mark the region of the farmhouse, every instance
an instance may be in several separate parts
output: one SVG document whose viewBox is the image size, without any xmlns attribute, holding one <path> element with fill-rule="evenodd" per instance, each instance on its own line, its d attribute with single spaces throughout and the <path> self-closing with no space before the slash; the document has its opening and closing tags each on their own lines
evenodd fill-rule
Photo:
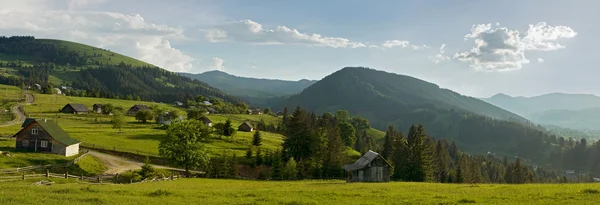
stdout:
<svg viewBox="0 0 600 205">
<path fill-rule="evenodd" d="M 183 106 L 183 103 L 179 101 L 175 101 L 174 104 L 175 106 L 179 106 L 179 107 Z"/>
<path fill-rule="evenodd" d="M 208 118 L 204 116 L 202 116 L 199 120 L 204 124 L 209 127 L 212 127 L 212 121 Z"/>
<path fill-rule="evenodd" d="M 206 106 L 210 106 L 213 104 L 208 101 L 203 101 L 203 104 Z"/>
<path fill-rule="evenodd" d="M 247 114 L 258 115 L 262 114 L 262 111 L 259 109 L 255 109 L 253 110 L 249 110 L 248 109 Z"/>
<path fill-rule="evenodd" d="M 62 91 L 58 88 L 54 88 L 54 93 L 60 95 L 62 94 Z"/>
<path fill-rule="evenodd" d="M 353 164 L 345 165 L 342 168 L 347 172 L 346 181 L 349 182 L 386 182 L 390 180 L 390 170 L 391 166 L 382 156 L 375 152 L 370 150 Z"/>
<path fill-rule="evenodd" d="M 82 104 L 78 104 L 70 103 L 66 105 L 61 109 L 61 112 L 66 113 L 81 114 L 85 114 L 89 113 L 89 109 L 84 105 Z"/>
<path fill-rule="evenodd" d="M 16 150 L 34 152 L 52 153 L 67 156 L 72 156 L 78 154 L 80 141 L 71 137 L 54 121 L 43 119 L 34 119 L 28 118 L 22 125 L 23 129 L 14 135 L 16 139 Z"/>
<path fill-rule="evenodd" d="M 139 104 L 132 106 L 127 112 L 128 115 L 134 115 L 138 112 L 142 110 L 151 110 L 147 105 L 143 104 Z"/>
<path fill-rule="evenodd" d="M 94 104 L 93 107 L 93 112 L 98 113 L 102 113 L 102 110 L 104 106 L 103 104 Z"/>
<path fill-rule="evenodd" d="M 238 127 L 238 131 L 252 132 L 253 131 L 253 127 L 249 122 L 245 122 L 243 123 Z"/>
<path fill-rule="evenodd" d="M 208 114 L 218 114 L 218 111 L 215 109 L 211 107 L 208 107 L 207 109 L 206 107 Z"/>
</svg>

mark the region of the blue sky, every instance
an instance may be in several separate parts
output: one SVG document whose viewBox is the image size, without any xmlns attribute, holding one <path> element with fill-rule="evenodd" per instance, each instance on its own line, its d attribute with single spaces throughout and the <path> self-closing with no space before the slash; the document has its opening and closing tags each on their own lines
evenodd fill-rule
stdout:
<svg viewBox="0 0 600 205">
<path fill-rule="evenodd" d="M 489 1 L 475 0 L 442 1 L 426 0 L 396 0 L 362 1 L 353 0 L 307 1 L 187 0 L 178 1 L 90 0 L 22 0 L 18 1 L 0 0 L 3 6 L 0 10 L 0 35 L 33 35 L 39 38 L 55 38 L 80 42 L 110 49 L 154 64 L 173 71 L 197 73 L 215 69 L 242 76 L 294 80 L 305 78 L 319 79 L 346 66 L 363 66 L 416 77 L 469 96 L 486 97 L 501 92 L 506 94 L 530 96 L 556 92 L 600 94 L 597 63 L 600 29 L 595 26 L 600 16 L 596 10 L 600 4 L 594 1 L 522 0 Z"/>
</svg>

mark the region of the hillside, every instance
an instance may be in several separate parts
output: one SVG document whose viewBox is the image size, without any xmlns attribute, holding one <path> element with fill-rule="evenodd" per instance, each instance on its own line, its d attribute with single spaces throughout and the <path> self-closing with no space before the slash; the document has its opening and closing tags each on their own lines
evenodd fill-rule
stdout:
<svg viewBox="0 0 600 205">
<path fill-rule="evenodd" d="M 238 98 L 226 94 L 200 81 L 187 78 L 132 58 L 103 49 L 72 42 L 46 39 L 38 39 L 28 36 L 21 37 L 0 37 L 0 84 L 15 85 L 19 86 L 26 85 L 41 84 L 43 92 L 51 92 L 51 87 L 67 86 L 72 88 L 66 90 L 61 88 L 63 92 L 70 95 L 127 99 L 133 99 L 137 98 L 164 102 L 183 101 L 191 99 L 197 95 L 220 98 L 232 102 L 239 102 Z"/>
<path fill-rule="evenodd" d="M 403 128 L 413 124 L 422 123 L 430 135 L 437 138 L 447 138 L 457 141 L 460 147 L 468 151 L 480 153 L 489 151 L 509 155 L 517 155 L 534 158 L 544 159 L 543 155 L 550 150 L 550 145 L 545 142 L 555 142 L 556 138 L 543 133 L 537 129 L 516 122 L 495 120 L 499 119 L 525 122 L 526 120 L 519 116 L 477 99 L 461 95 L 452 91 L 440 88 L 436 85 L 415 78 L 364 68 L 351 68 L 345 68 L 330 75 L 306 89 L 302 93 L 292 96 L 278 108 L 300 106 L 306 109 L 321 112 L 343 109 L 364 117 L 368 119 L 373 127 L 383 130 L 389 125 L 393 125 L 398 128 Z"/>
<path fill-rule="evenodd" d="M 567 128 L 576 129 L 600 129 L 598 125 L 600 116 L 600 97 L 588 94 L 576 94 L 552 93 L 543 95 L 531 97 L 513 97 L 503 94 L 498 94 L 488 98 L 481 99 L 497 106 L 521 115 L 532 121 L 537 123 L 555 125 Z"/>
<path fill-rule="evenodd" d="M 179 75 L 188 77 L 199 80 L 219 89 L 228 94 L 239 97 L 256 106 L 265 107 L 276 104 L 282 101 L 287 97 L 293 94 L 299 93 L 307 87 L 317 82 L 313 80 L 286 81 L 284 80 L 264 79 L 241 77 L 233 75 L 220 71 L 209 71 L 197 74 L 183 73 L 179 73 Z"/>
</svg>

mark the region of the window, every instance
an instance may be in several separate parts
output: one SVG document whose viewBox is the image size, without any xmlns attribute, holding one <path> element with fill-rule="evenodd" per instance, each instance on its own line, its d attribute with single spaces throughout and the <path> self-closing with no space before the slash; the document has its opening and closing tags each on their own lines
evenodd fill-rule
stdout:
<svg viewBox="0 0 600 205">
<path fill-rule="evenodd" d="M 24 147 L 28 147 L 29 145 L 29 141 L 27 140 L 23 140 L 22 143 L 23 148 Z"/>
<path fill-rule="evenodd" d="M 37 135 L 38 133 L 38 129 L 37 128 L 33 128 L 31 131 L 32 134 Z"/>
<path fill-rule="evenodd" d="M 48 146 L 48 142 L 46 141 L 40 141 L 40 145 L 42 148 L 46 148 Z"/>
</svg>

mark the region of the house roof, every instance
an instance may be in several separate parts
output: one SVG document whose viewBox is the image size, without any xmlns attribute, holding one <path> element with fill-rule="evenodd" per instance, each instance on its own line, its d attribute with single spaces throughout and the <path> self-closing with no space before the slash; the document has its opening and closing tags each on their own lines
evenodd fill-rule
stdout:
<svg viewBox="0 0 600 205">
<path fill-rule="evenodd" d="M 146 106 L 148 105 L 142 104 L 137 104 L 133 106 L 129 109 L 132 109 L 136 107 L 141 110 L 150 110 L 150 107 Z"/>
<path fill-rule="evenodd" d="M 246 122 L 245 122 L 241 124 L 240 127 L 244 125 L 246 125 L 250 128 L 252 128 L 254 127 L 250 124 L 252 123 Z"/>
<path fill-rule="evenodd" d="M 209 112 L 214 113 L 218 112 L 216 110 L 216 109 L 209 107 L 210 108 L 206 108 Z"/>
<path fill-rule="evenodd" d="M 67 146 L 75 144 L 80 143 L 80 141 L 76 139 L 70 137 L 56 122 L 57 121 L 49 120 L 33 119 L 29 118 L 30 122 L 25 127 L 29 126 L 32 122 L 37 122 L 53 139 Z"/>
<path fill-rule="evenodd" d="M 201 121 L 205 123 L 212 123 L 212 121 L 208 118 L 204 116 L 203 115 L 200 119 L 200 121 Z"/>
<path fill-rule="evenodd" d="M 367 165 L 372 161 L 377 158 L 380 157 L 389 165 L 392 166 L 376 152 L 369 150 L 368 152 L 355 162 L 355 163 L 342 166 L 342 168 L 346 170 L 347 171 L 353 171 L 364 168 Z"/>
<path fill-rule="evenodd" d="M 30 123 L 35 121 L 35 119 L 31 118 L 26 118 L 21 126 L 21 128 L 23 128 L 29 125 Z"/>
<path fill-rule="evenodd" d="M 66 106 L 70 106 L 72 107 L 74 111 L 81 112 L 89 112 L 89 110 L 85 105 L 81 104 L 78 104 L 70 103 L 66 105 L 65 104 L 65 108 Z"/>
</svg>

